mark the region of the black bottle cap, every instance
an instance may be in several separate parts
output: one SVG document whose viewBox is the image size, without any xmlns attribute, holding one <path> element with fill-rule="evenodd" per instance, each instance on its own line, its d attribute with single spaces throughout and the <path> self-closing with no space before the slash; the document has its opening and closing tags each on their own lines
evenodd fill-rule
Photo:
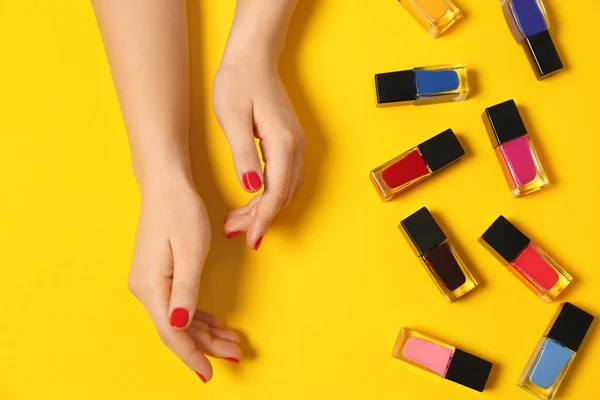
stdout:
<svg viewBox="0 0 600 400">
<path fill-rule="evenodd" d="M 537 79 L 542 79 L 562 69 L 563 65 L 559 55 L 550 35 L 549 31 L 546 30 L 525 39 L 522 43 L 522 45 L 533 68 Z"/>
<path fill-rule="evenodd" d="M 445 378 L 452 381 L 481 392 L 484 390 L 486 384 L 492 367 L 492 363 L 488 361 L 473 355 L 457 348 L 454 353 L 446 374 Z"/>
<path fill-rule="evenodd" d="M 509 263 L 513 261 L 531 241 L 529 238 L 520 231 L 505 218 L 501 215 L 485 232 L 481 238 L 485 243 L 503 259 Z"/>
<path fill-rule="evenodd" d="M 378 104 L 383 104 L 410 101 L 416 100 L 417 92 L 415 74 L 413 70 L 401 71 L 378 74 L 375 75 L 375 81 Z"/>
<path fill-rule="evenodd" d="M 546 336 L 557 341 L 575 352 L 578 350 L 587 332 L 593 321 L 594 317 L 588 313 L 570 303 L 567 302 L 562 304 L 552 322 Z"/>
<path fill-rule="evenodd" d="M 464 150 L 451 128 L 443 132 L 418 145 L 418 147 L 426 163 L 432 172 L 433 173 L 442 168 L 457 160 L 465 154 Z"/>
<path fill-rule="evenodd" d="M 527 131 L 513 99 L 493 106 L 486 109 L 483 118 L 490 140 L 494 148 L 501 144 L 521 136 L 527 135 Z"/>
<path fill-rule="evenodd" d="M 431 250 L 446 240 L 446 236 L 425 206 L 402 221 L 401 225 L 410 242 L 412 242 L 413 248 L 419 256 L 426 254 Z"/>
</svg>

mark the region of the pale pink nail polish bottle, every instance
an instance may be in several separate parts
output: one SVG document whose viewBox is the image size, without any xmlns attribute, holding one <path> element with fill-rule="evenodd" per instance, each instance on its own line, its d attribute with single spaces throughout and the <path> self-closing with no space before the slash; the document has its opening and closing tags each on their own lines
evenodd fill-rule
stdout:
<svg viewBox="0 0 600 400">
<path fill-rule="evenodd" d="M 491 141 L 513 196 L 518 197 L 537 191 L 545 187 L 549 183 L 537 154 L 513 99 L 485 109 L 483 119 Z"/>
<path fill-rule="evenodd" d="M 480 392 L 484 391 L 493 363 L 414 330 L 407 328 L 403 328 L 399 335 L 393 351 L 393 357 L 424 370 Z"/>
</svg>

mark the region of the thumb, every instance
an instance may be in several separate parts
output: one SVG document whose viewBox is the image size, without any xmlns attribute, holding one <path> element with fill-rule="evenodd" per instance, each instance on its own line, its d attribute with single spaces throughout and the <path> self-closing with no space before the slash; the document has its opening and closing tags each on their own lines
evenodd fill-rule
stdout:
<svg viewBox="0 0 600 400">
<path fill-rule="evenodd" d="M 262 170 L 255 141 L 252 118 L 252 111 L 251 107 L 242 107 L 236 111 L 235 108 L 228 109 L 225 115 L 220 115 L 219 122 L 224 131 L 230 145 L 236 171 L 239 179 L 244 189 L 249 192 L 256 192 L 262 187 L 263 183 Z"/>
<path fill-rule="evenodd" d="M 205 247 L 201 246 L 190 250 L 180 249 L 177 251 L 173 250 L 174 268 L 169 306 L 169 322 L 172 327 L 180 329 L 184 329 L 188 327 L 195 313 L 199 289 L 201 272 L 208 250 L 208 246 Z"/>
</svg>

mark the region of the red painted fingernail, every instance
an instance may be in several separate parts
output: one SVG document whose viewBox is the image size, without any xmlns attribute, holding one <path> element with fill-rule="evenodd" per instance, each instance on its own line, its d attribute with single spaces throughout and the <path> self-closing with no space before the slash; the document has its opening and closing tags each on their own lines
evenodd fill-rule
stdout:
<svg viewBox="0 0 600 400">
<path fill-rule="evenodd" d="M 203 383 L 206 383 L 207 381 L 205 377 L 201 374 L 197 372 L 196 373 L 199 378 L 200 378 Z"/>
<path fill-rule="evenodd" d="M 183 308 L 175 308 L 172 312 L 170 318 L 170 323 L 172 327 L 179 328 L 185 327 L 187 325 L 189 317 L 189 311 Z"/>
<path fill-rule="evenodd" d="M 232 232 L 226 235 L 227 239 L 229 239 L 239 235 L 240 234 L 242 233 L 239 231 L 234 231 L 236 232 Z"/>
<path fill-rule="evenodd" d="M 259 189 L 261 186 L 261 179 L 259 175 L 255 172 L 247 172 L 249 173 L 245 173 L 242 177 L 242 182 L 245 189 L 251 191 Z"/>
<path fill-rule="evenodd" d="M 257 241 L 255 244 L 255 247 L 254 248 L 256 252 L 259 248 L 262 242 L 263 238 L 262 235 Z"/>
<path fill-rule="evenodd" d="M 239 359 L 234 358 L 230 357 L 227 357 L 223 358 L 224 360 L 234 363 L 239 364 Z"/>
</svg>

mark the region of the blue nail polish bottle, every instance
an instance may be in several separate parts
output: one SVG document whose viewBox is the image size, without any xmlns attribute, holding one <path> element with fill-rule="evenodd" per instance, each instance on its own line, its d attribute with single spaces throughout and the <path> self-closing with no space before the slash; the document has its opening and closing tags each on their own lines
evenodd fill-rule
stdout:
<svg viewBox="0 0 600 400">
<path fill-rule="evenodd" d="M 517 42 L 522 45 L 538 79 L 542 79 L 551 75 L 557 72 L 563 68 L 563 64 L 551 38 L 549 31 L 549 19 L 542 0 L 501 0 L 502 9 L 510 30 Z"/>
<path fill-rule="evenodd" d="M 549 400 L 553 398 L 564 377 L 569 369 L 580 346 L 594 318 L 593 316 L 570 303 L 563 303 L 548 328 L 546 333 L 537 346 L 522 374 L 517 384 L 522 388 L 542 400 Z"/>
<path fill-rule="evenodd" d="M 386 106 L 408 104 L 416 105 L 465 100 L 469 92 L 469 86 L 466 66 L 462 64 L 422 67 L 408 70 L 385 73 L 375 75 L 375 82 L 378 106 Z"/>
</svg>

